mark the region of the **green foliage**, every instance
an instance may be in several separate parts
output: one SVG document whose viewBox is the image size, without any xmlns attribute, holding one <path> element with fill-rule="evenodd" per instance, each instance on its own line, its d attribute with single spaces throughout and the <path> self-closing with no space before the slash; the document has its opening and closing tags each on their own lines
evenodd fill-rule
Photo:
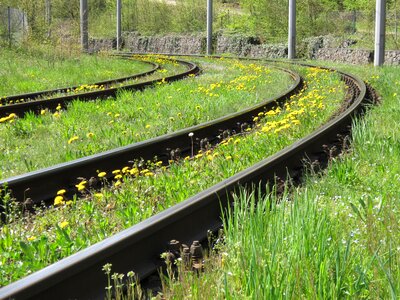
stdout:
<svg viewBox="0 0 400 300">
<path fill-rule="evenodd" d="M 271 110 L 257 117 L 255 126 L 238 135 L 224 139 L 219 146 L 183 159 L 172 161 L 168 168 L 156 162 L 135 161 L 134 166 L 127 167 L 131 176 L 126 173 L 123 166 L 115 166 L 115 180 L 110 179 L 100 192 L 84 188 L 76 197 L 47 211 L 39 212 L 33 216 L 29 214 L 0 229 L 0 259 L 10 263 L 0 265 L 0 285 L 4 285 L 46 265 L 141 221 L 195 194 L 248 167 L 288 145 L 318 127 L 339 107 L 343 94 L 342 85 L 335 74 L 321 73 L 317 70 L 310 70 L 308 80 L 308 89 L 301 95 L 293 97 L 284 107 Z M 279 93 L 275 88 L 283 75 L 261 65 L 244 63 L 228 60 L 217 60 L 201 59 L 202 64 L 208 67 L 202 77 L 190 79 L 186 82 L 178 82 L 158 87 L 158 90 L 149 90 L 142 92 L 148 96 L 146 103 L 161 95 L 171 95 L 172 101 L 167 107 L 163 107 L 159 98 L 154 100 L 160 103 L 160 108 L 152 103 L 140 113 L 150 116 L 146 120 L 151 120 L 150 128 L 162 128 L 180 118 L 176 108 L 181 114 L 183 123 L 180 127 L 193 125 L 201 121 L 200 117 L 208 115 L 213 118 L 228 111 L 236 111 L 248 104 L 249 98 L 259 103 L 258 93 L 266 97 Z M 87 117 L 77 117 L 74 127 L 78 127 Z M 167 111 L 161 116 L 157 116 L 161 109 Z M 166 112 L 174 115 L 173 119 L 167 117 Z M 98 127 L 103 122 L 96 117 Z M 132 109 L 132 96 L 129 96 L 130 104 Z M 188 112 L 183 111 L 183 107 L 189 107 Z M 258 88 L 252 91 L 254 83 Z M 31 248 L 36 246 L 39 250 L 35 251 Z M 32 252 L 36 259 L 32 262 Z M 125 115 L 121 114 L 120 119 L 124 119 Z M 326 84 L 330 89 L 322 88 Z M 227 76 L 225 69 L 230 70 Z M 132 120 L 132 115 L 126 118 Z M 124 136 L 120 133 L 115 135 Z"/>
</svg>

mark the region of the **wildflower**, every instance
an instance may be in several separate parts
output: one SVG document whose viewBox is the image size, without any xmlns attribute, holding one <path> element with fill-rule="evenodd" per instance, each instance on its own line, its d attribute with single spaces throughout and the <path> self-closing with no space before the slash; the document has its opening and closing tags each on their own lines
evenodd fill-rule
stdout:
<svg viewBox="0 0 400 300">
<path fill-rule="evenodd" d="M 104 195 L 101 193 L 96 193 L 94 194 L 95 198 L 100 199 L 102 199 Z"/>
<path fill-rule="evenodd" d="M 54 200 L 54 204 L 55 206 L 62 205 L 64 202 L 64 197 L 62 196 L 56 196 Z"/>
<path fill-rule="evenodd" d="M 29 241 L 34 241 L 36 238 L 36 236 L 31 236 L 26 239 Z"/>
<path fill-rule="evenodd" d="M 94 133 L 92 132 L 90 132 L 86 134 L 87 138 L 92 138 L 94 135 Z"/>
<path fill-rule="evenodd" d="M 75 185 L 78 190 L 79 191 L 83 191 L 85 188 L 86 181 L 82 181 L 82 182 L 76 185 Z"/>
<path fill-rule="evenodd" d="M 69 224 L 69 222 L 65 221 L 64 221 L 60 223 L 59 226 L 61 229 L 62 229 L 68 226 Z"/>
<path fill-rule="evenodd" d="M 44 115 L 46 112 L 45 108 L 44 110 L 43 108 L 40 112 L 41 115 Z"/>
<path fill-rule="evenodd" d="M 163 162 L 161 161 L 159 161 L 154 164 L 158 167 L 162 166 Z"/>
<path fill-rule="evenodd" d="M 100 172 L 98 175 L 99 178 L 102 178 L 106 176 L 106 172 Z"/>
<path fill-rule="evenodd" d="M 119 179 L 118 181 L 116 181 L 114 185 L 115 187 L 119 187 L 122 183 Z"/>
<path fill-rule="evenodd" d="M 115 170 L 114 171 L 113 169 L 112 174 L 116 175 L 121 173 L 121 170 L 117 169 Z"/>
<path fill-rule="evenodd" d="M 147 129 L 151 128 L 151 125 L 148 124 L 144 127 Z"/>
<path fill-rule="evenodd" d="M 146 177 L 150 177 L 154 176 L 154 173 L 149 171 L 150 172 L 148 172 L 144 174 Z"/>
<path fill-rule="evenodd" d="M 227 157 L 226 155 L 226 160 L 231 160 L 232 158 L 232 156 L 228 155 Z"/>
<path fill-rule="evenodd" d="M 188 135 L 189 137 L 193 137 L 194 135 L 193 131 L 192 133 L 191 131 Z"/>
<path fill-rule="evenodd" d="M 61 196 L 65 194 L 66 192 L 66 190 L 64 189 L 62 189 L 58 191 L 57 194 L 57 195 Z"/>
<path fill-rule="evenodd" d="M 137 168 L 133 168 L 129 171 L 130 173 L 130 174 L 135 176 L 139 174 L 139 170 Z"/>
<path fill-rule="evenodd" d="M 122 168 L 122 173 L 126 174 L 127 173 L 129 172 L 130 167 L 126 166 Z"/>
<path fill-rule="evenodd" d="M 58 104 L 58 106 L 56 108 L 57 111 L 60 111 L 62 107 L 61 108 L 61 104 Z"/>
<path fill-rule="evenodd" d="M 68 200 L 67 202 L 66 200 L 66 205 L 68 206 L 72 205 L 73 201 L 72 200 Z"/>
<path fill-rule="evenodd" d="M 117 179 L 121 179 L 122 177 L 122 175 L 120 174 L 117 175 L 113 178 Z"/>
<path fill-rule="evenodd" d="M 74 136 L 68 140 L 68 144 L 70 144 L 79 139 L 79 137 L 78 136 Z"/>
</svg>

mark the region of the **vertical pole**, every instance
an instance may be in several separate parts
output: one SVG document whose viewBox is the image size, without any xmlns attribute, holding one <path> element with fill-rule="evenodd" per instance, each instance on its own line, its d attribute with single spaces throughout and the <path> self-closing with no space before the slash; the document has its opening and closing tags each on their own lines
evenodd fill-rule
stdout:
<svg viewBox="0 0 400 300">
<path fill-rule="evenodd" d="M 374 62 L 374 66 L 380 66 L 384 63 L 385 47 L 385 33 L 386 11 L 386 0 L 376 0 L 376 8 L 375 31 L 375 49 Z"/>
<path fill-rule="evenodd" d="M 48 26 L 47 37 L 48 38 L 52 37 L 51 36 L 51 0 L 46 0 L 46 25 Z"/>
<path fill-rule="evenodd" d="M 117 48 L 118 52 L 121 48 L 121 28 L 122 10 L 122 0 L 117 0 L 117 33 L 116 31 L 117 37 L 116 35 Z"/>
<path fill-rule="evenodd" d="M 82 51 L 84 52 L 88 52 L 89 48 L 88 41 L 88 9 L 87 0 L 80 0 L 80 19 L 81 39 L 81 43 Z"/>
<path fill-rule="evenodd" d="M 212 53 L 212 32 L 213 14 L 213 0 L 207 0 L 207 55 L 211 55 Z"/>
<path fill-rule="evenodd" d="M 296 55 L 296 0 L 289 0 L 289 15 L 288 44 L 288 59 L 294 59 Z"/>
<path fill-rule="evenodd" d="M 11 47 L 12 42 L 11 37 L 12 39 L 11 32 L 11 9 L 8 5 L 7 9 L 8 25 L 8 33 L 9 47 Z"/>
</svg>

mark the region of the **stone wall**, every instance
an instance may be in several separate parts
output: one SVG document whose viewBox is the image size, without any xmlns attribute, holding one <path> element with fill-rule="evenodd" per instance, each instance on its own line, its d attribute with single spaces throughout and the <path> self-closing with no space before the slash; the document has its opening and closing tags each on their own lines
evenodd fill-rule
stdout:
<svg viewBox="0 0 400 300">
<path fill-rule="evenodd" d="M 384 58 L 385 64 L 390 65 L 400 65 L 400 50 L 390 50 L 385 52 L 385 60 Z"/>
<path fill-rule="evenodd" d="M 318 60 L 327 60 L 337 62 L 341 62 L 351 64 L 367 64 L 373 62 L 373 51 L 369 50 L 364 50 L 345 48 L 320 48 L 316 53 L 314 58 Z"/>
<path fill-rule="evenodd" d="M 125 48 L 133 52 L 156 53 L 164 53 L 187 54 L 198 54 L 203 53 L 206 46 L 206 38 L 200 35 L 175 35 L 153 36 L 142 36 L 135 33 L 125 33 L 123 37 L 124 43 Z"/>
<path fill-rule="evenodd" d="M 296 50 L 299 58 L 324 60 L 354 64 L 366 64 L 373 63 L 374 57 L 374 50 L 366 50 L 348 48 L 357 42 L 350 40 L 343 40 L 330 36 L 321 36 L 306 39 L 298 43 Z M 123 45 L 127 51 L 145 53 L 205 54 L 206 46 L 206 37 L 200 34 L 182 35 L 143 36 L 136 33 L 124 33 L 123 38 Z M 281 44 L 262 44 L 259 39 L 252 37 L 240 35 L 225 36 L 217 33 L 213 42 L 216 54 L 230 54 L 243 57 L 266 58 L 286 58 L 288 52 L 287 45 Z M 93 53 L 102 50 L 112 50 L 115 46 L 115 40 L 111 39 L 92 39 L 90 42 L 90 48 Z M 385 64 L 392 65 L 400 65 L 400 51 L 386 51 L 385 56 Z"/>
<path fill-rule="evenodd" d="M 216 54 L 232 54 L 238 56 L 244 57 L 265 58 L 283 58 L 287 56 L 288 51 L 287 46 L 279 44 L 274 45 L 262 44 L 259 39 L 253 37 L 239 36 L 241 35 L 226 36 L 218 35 L 216 42 Z"/>
</svg>

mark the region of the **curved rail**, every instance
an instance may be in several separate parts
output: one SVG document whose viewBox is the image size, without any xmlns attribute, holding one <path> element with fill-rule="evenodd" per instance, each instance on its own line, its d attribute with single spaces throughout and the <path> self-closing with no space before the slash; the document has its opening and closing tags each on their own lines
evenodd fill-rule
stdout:
<svg viewBox="0 0 400 300">
<path fill-rule="evenodd" d="M 174 238 L 187 243 L 191 241 L 205 239 L 208 231 L 221 227 L 221 212 L 232 200 L 232 193 L 240 186 L 252 185 L 263 186 L 269 183 L 273 183 L 276 177 L 285 178 L 298 172 L 302 167 L 304 157 L 320 157 L 324 154 L 322 146 L 338 143 L 338 134 L 348 133 L 353 118 L 364 110 L 364 104 L 374 101 L 377 96 L 359 78 L 341 72 L 343 79 L 351 90 L 351 100 L 348 104 L 347 109 L 308 136 L 251 167 L 190 198 L 185 201 L 111 237 L 43 269 L 25 278 L 0 289 L 0 298 L 31 299 L 73 298 L 88 299 L 97 299 L 104 298 L 104 288 L 107 284 L 105 276 L 101 271 L 103 265 L 110 262 L 117 273 L 125 273 L 133 269 L 142 279 L 156 270 L 160 263 L 159 255 L 167 248 L 167 242 Z"/>
<path fill-rule="evenodd" d="M 13 95 L 0 98 L 0 103 L 4 105 L 4 106 L 9 105 L 13 105 L 6 102 L 21 100 L 21 99 L 25 102 L 37 100 L 38 98 L 42 98 L 46 96 L 50 96 L 59 93 L 65 93 L 71 90 L 75 90 L 81 86 L 73 86 L 69 87 L 66 87 L 29 93 Z M 135 79 L 149 75 L 160 69 L 159 65 L 155 63 L 147 61 L 139 61 L 151 65 L 153 69 L 141 73 L 119 78 L 93 83 L 90 85 L 109 85 L 123 82 L 129 80 Z M 122 56 L 119 58 L 128 58 L 123 56 Z"/>
<path fill-rule="evenodd" d="M 113 87 L 103 90 L 75 94 L 56 97 L 54 98 L 37 100 L 2 106 L 0 106 L 0 117 L 6 117 L 13 113 L 14 114 L 22 117 L 26 112 L 31 111 L 38 113 L 44 108 L 55 109 L 60 105 L 62 108 L 66 108 L 67 104 L 72 101 L 78 99 L 85 101 L 93 100 L 99 98 L 115 97 L 120 90 L 142 90 L 147 87 L 151 86 L 158 82 L 164 81 L 165 82 L 171 82 L 182 79 L 191 74 L 198 74 L 200 70 L 196 64 L 181 60 L 174 60 L 177 62 L 187 67 L 187 71 L 178 74 L 134 84 L 129 84 L 119 87 Z M 139 74 L 137 75 L 143 76 L 147 75 Z M 15 98 L 19 96 L 11 96 Z M 37 92 L 40 93 L 47 93 L 45 92 Z"/>
<path fill-rule="evenodd" d="M 211 144 L 219 141 L 218 135 L 227 130 L 240 132 L 242 123 L 253 124 L 253 117 L 260 112 L 284 102 L 292 95 L 302 87 L 302 81 L 299 75 L 289 70 L 284 70 L 294 79 L 294 84 L 285 92 L 277 97 L 271 98 L 245 110 L 222 117 L 215 120 L 181 130 L 145 141 L 118 148 L 51 167 L 6 179 L 0 181 L 0 186 L 7 187 L 12 193 L 13 198 L 21 202 L 28 198 L 32 199 L 31 204 L 38 204 L 42 202 L 51 202 L 59 189 L 66 189 L 70 194 L 76 191 L 77 177 L 90 178 L 96 175 L 96 170 L 106 171 L 111 177 L 111 171 L 124 166 L 137 159 L 151 160 L 155 157 L 164 162 L 168 162 L 171 157 L 171 151 L 178 149 L 181 155 L 189 155 L 192 148 L 191 139 L 187 136 L 191 131 L 195 136 L 194 150 L 200 149 L 201 140 L 206 139 Z"/>
</svg>

